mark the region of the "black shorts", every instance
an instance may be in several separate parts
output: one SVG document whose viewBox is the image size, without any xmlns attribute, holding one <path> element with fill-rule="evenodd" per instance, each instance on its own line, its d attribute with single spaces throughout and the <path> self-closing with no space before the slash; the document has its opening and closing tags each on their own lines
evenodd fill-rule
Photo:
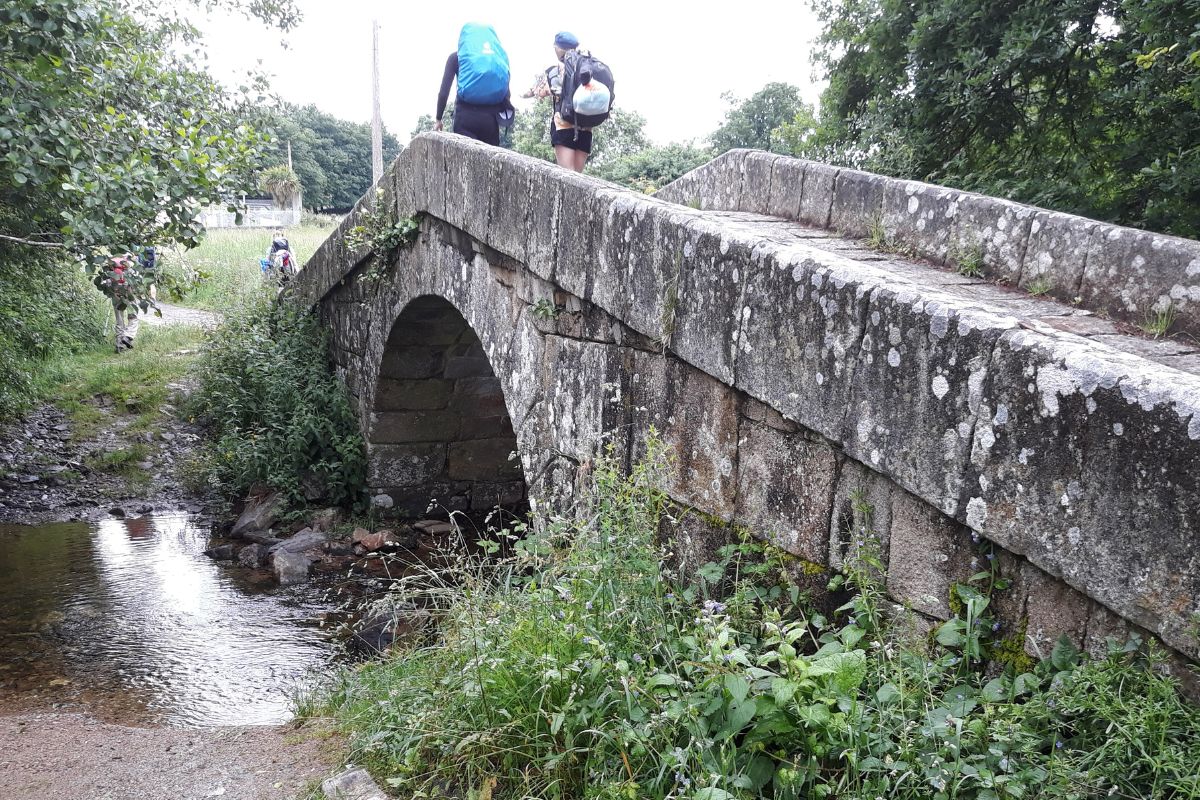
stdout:
<svg viewBox="0 0 1200 800">
<path fill-rule="evenodd" d="M 453 125 L 453 132 L 485 143 L 494 146 L 498 146 L 500 137 L 499 124 L 497 117 L 498 108 L 472 105 L 458 100 L 455 107 Z"/>
<path fill-rule="evenodd" d="M 575 128 L 557 129 L 552 118 L 550 122 L 551 142 L 554 146 L 564 146 L 572 149 L 590 154 L 592 147 L 592 131 L 578 131 L 578 139 Z"/>
</svg>

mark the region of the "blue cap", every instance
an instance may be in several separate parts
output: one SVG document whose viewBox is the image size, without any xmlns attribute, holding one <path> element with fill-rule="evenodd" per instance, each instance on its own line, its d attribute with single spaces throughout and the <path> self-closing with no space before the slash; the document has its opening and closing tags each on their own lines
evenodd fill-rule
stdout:
<svg viewBox="0 0 1200 800">
<path fill-rule="evenodd" d="M 579 42 L 576 36 L 569 32 L 563 31 L 556 34 L 554 41 L 554 46 L 567 50 L 578 48 Z"/>
</svg>

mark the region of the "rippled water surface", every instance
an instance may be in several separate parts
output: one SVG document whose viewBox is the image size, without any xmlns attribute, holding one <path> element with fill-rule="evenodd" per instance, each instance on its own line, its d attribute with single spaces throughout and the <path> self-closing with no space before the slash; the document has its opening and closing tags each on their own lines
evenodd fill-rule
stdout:
<svg viewBox="0 0 1200 800">
<path fill-rule="evenodd" d="M 307 676 L 329 664 L 337 648 L 317 622 L 330 607 L 320 588 L 312 584 L 279 589 L 265 574 L 216 563 L 204 556 L 207 532 L 185 515 L 38 526 L 0 526 L 0 708 L 88 707 L 100 715 L 118 721 L 206 726 L 280 723 L 291 717 L 291 697 Z"/>
</svg>

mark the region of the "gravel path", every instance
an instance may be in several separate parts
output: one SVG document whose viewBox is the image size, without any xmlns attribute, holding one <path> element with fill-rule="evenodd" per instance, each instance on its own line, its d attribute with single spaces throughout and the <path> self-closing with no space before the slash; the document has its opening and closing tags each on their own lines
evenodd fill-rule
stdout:
<svg viewBox="0 0 1200 800">
<path fill-rule="evenodd" d="M 144 729 L 114 725 L 76 714 L 43 713 L 0 717 L 0 797 L 24 800 L 240 800 L 302 800 L 336 766 L 339 744 L 320 728 L 295 726 L 209 729 L 162 728 Z"/>
<path fill-rule="evenodd" d="M 213 328 L 221 321 L 222 315 L 213 312 L 196 309 L 186 308 L 162 302 L 158 302 L 158 306 L 162 313 L 161 317 L 151 314 L 142 315 L 142 319 L 148 324 L 155 325 L 192 325 L 202 327 L 206 329 Z"/>
</svg>

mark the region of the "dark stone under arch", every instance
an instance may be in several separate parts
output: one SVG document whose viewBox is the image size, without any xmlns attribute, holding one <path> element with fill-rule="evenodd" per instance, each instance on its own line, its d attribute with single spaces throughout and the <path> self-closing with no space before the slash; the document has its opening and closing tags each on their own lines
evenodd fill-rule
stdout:
<svg viewBox="0 0 1200 800">
<path fill-rule="evenodd" d="M 502 389 L 477 334 L 454 305 L 437 296 L 421 296 L 408 303 L 394 323 L 383 354 L 369 427 L 370 481 L 373 496 L 390 496 L 394 513 L 410 516 L 426 516 L 432 504 L 435 512 L 486 512 L 497 507 L 512 511 L 524 510 L 528 493 L 517 452 L 517 443 Z"/>
</svg>

